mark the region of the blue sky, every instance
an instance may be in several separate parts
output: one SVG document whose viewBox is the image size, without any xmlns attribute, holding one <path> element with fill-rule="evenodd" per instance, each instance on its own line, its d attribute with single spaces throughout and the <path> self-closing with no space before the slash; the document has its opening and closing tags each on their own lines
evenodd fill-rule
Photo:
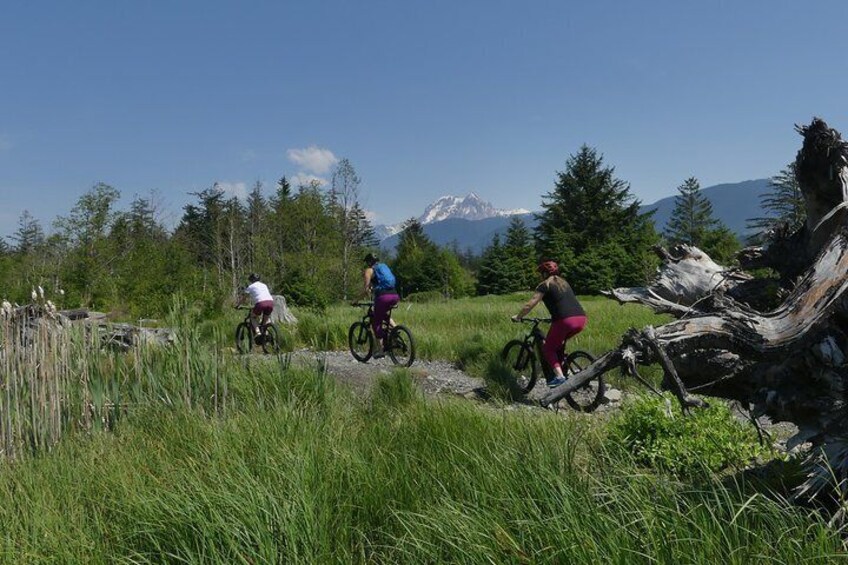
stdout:
<svg viewBox="0 0 848 565">
<path fill-rule="evenodd" d="M 280 175 L 325 178 L 334 158 L 348 157 L 361 175 L 364 204 L 384 223 L 419 214 L 438 195 L 476 192 L 499 207 L 536 209 L 568 157 L 584 142 L 598 148 L 646 204 L 670 194 L 687 176 L 697 176 L 703 186 L 772 176 L 793 159 L 801 141 L 792 127 L 819 115 L 839 130 L 847 130 L 845 30 L 848 1 L 574 2 L 359 1 L 276 2 L 28 2 L 8 1 L 0 5 L 0 235 L 10 235 L 25 208 L 47 225 L 98 180 L 116 186 L 127 200 L 155 189 L 175 222 L 190 193 L 220 182 L 236 194 L 261 179 L 269 190 Z"/>
</svg>

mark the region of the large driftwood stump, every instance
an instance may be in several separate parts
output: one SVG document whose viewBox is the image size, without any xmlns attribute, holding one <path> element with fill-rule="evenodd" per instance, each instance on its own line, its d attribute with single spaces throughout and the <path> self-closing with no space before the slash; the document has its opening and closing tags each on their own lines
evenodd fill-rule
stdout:
<svg viewBox="0 0 848 565">
<path fill-rule="evenodd" d="M 638 378 L 638 366 L 657 363 L 664 367 L 664 387 L 673 390 L 686 408 L 701 403 L 689 391 L 736 400 L 750 407 L 754 415 L 795 423 L 800 431 L 789 443 L 811 442 L 810 476 L 798 493 L 813 497 L 835 479 L 841 491 L 848 492 L 848 302 L 848 144 L 819 118 L 798 130 L 805 140 L 795 162 L 807 212 L 807 223 L 795 233 L 774 233 L 766 247 L 744 249 L 739 258 L 742 269 L 767 268 L 775 275 L 769 280 L 755 279 L 738 269 L 729 270 L 715 264 L 699 249 L 683 246 L 663 254 L 664 263 L 650 287 L 611 290 L 609 294 L 622 302 L 635 302 L 672 315 L 678 320 L 659 327 L 628 331 L 618 349 L 603 355 L 595 363 L 546 396 L 542 402 L 549 405 L 594 376 L 618 368 Z"/>
<path fill-rule="evenodd" d="M 298 321 L 292 312 L 287 307 L 286 299 L 281 295 L 273 295 L 274 301 L 274 308 L 270 318 L 271 323 L 296 324 Z"/>
</svg>

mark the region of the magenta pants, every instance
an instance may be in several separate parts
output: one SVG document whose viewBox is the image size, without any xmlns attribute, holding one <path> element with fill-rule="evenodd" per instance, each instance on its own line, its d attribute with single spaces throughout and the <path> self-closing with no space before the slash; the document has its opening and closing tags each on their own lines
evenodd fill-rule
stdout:
<svg viewBox="0 0 848 565">
<path fill-rule="evenodd" d="M 561 368 L 561 364 L 564 360 L 564 346 L 567 340 L 582 331 L 585 327 L 587 320 L 587 316 L 572 316 L 567 318 L 553 320 L 545 340 L 542 350 L 544 356 L 549 366 L 555 369 L 558 367 Z"/>
<path fill-rule="evenodd" d="M 375 298 L 374 305 L 374 314 L 372 322 L 374 334 L 377 338 L 382 340 L 384 338 L 383 325 L 384 321 L 388 319 L 390 309 L 399 304 L 399 295 L 395 294 L 383 294 Z"/>
</svg>

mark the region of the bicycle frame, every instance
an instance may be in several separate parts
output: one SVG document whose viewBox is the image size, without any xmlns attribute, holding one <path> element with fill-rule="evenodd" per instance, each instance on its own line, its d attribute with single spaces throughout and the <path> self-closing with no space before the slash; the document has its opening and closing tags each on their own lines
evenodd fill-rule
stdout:
<svg viewBox="0 0 848 565">
<path fill-rule="evenodd" d="M 270 319 L 268 323 L 264 324 L 261 323 L 261 318 L 260 316 L 258 324 L 254 324 L 254 318 L 252 315 L 252 308 L 242 307 L 238 307 L 237 309 L 247 310 L 247 313 L 243 322 L 247 324 L 251 329 L 254 333 L 258 326 L 261 334 L 263 334 L 266 332 L 266 328 L 271 324 Z"/>
<path fill-rule="evenodd" d="M 366 324 L 371 329 L 373 328 L 374 306 L 373 302 L 364 302 L 353 304 L 356 306 L 363 307 L 368 305 L 368 309 L 361 321 Z M 393 307 L 389 309 L 389 314 L 382 324 L 382 328 L 387 336 L 391 328 L 391 311 L 395 308 Z"/>
<path fill-rule="evenodd" d="M 552 320 L 548 318 L 524 318 L 520 321 L 531 323 L 532 327 L 524 338 L 524 343 L 535 352 L 539 361 L 544 376 L 548 380 L 553 374 L 553 369 L 548 363 L 544 355 L 542 348 L 545 342 L 545 336 L 543 332 L 538 326 L 542 323 L 548 323 Z M 563 349 L 559 354 L 564 358 L 564 344 Z"/>
</svg>

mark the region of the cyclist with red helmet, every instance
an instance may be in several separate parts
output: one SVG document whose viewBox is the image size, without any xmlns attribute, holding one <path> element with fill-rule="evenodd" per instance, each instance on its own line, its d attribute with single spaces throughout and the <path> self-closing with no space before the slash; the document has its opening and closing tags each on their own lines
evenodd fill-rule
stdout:
<svg viewBox="0 0 848 565">
<path fill-rule="evenodd" d="M 566 382 L 561 363 L 566 341 L 583 330 L 587 321 L 586 314 L 567 281 L 560 276 L 558 264 L 553 261 L 544 261 L 537 267 L 542 279 L 532 297 L 512 320 L 518 321 L 528 314 L 540 301 L 544 302 L 550 314 L 552 321 L 542 349 L 545 359 L 554 372 L 554 376 L 548 381 L 548 386 L 553 387 L 558 386 Z"/>
</svg>

